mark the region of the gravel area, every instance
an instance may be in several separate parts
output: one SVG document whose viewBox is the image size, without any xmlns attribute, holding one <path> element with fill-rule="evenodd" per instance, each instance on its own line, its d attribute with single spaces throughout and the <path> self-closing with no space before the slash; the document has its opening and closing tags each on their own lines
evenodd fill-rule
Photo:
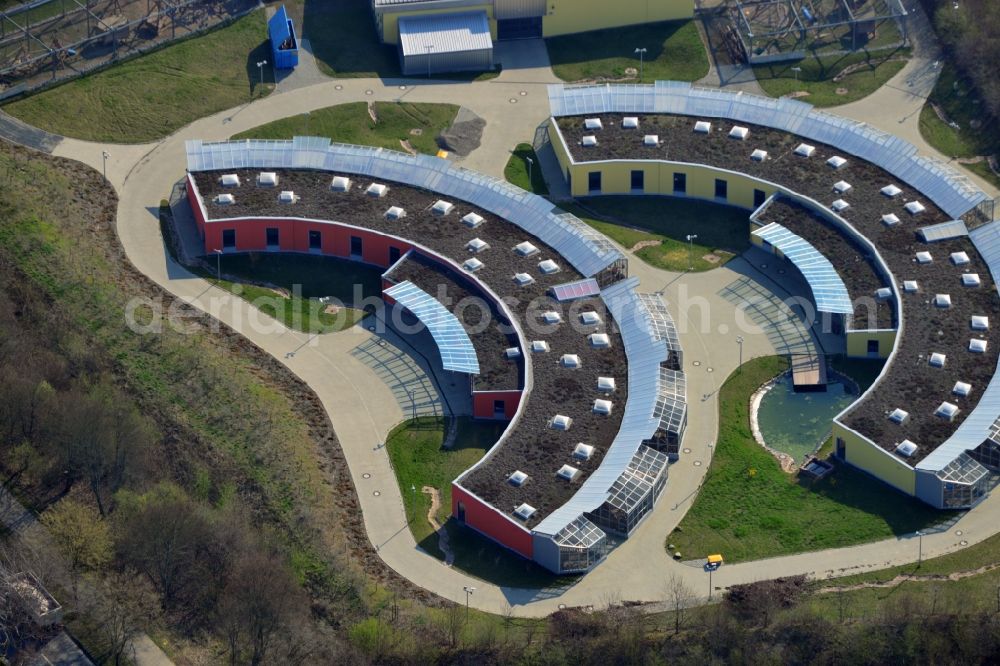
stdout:
<svg viewBox="0 0 1000 666">
<path fill-rule="evenodd" d="M 694 123 L 701 118 L 666 115 L 639 115 L 639 130 L 622 129 L 622 114 L 603 114 L 603 131 L 585 131 L 583 116 L 559 118 L 557 122 L 576 161 L 619 159 L 656 159 L 708 164 L 768 180 L 827 205 L 843 197 L 851 206 L 839 214 L 877 247 L 897 282 L 918 280 L 919 292 L 903 295 L 904 334 L 896 357 L 875 391 L 854 405 L 841 421 L 891 452 L 902 439 L 910 439 L 919 446 L 917 453 L 905 461 L 914 465 L 950 436 L 980 400 L 997 366 L 1000 338 L 998 296 L 988 268 L 968 237 L 927 244 L 915 232 L 923 227 L 951 219 L 923 195 L 879 167 L 831 147 L 770 128 L 740 123 L 750 130 L 745 141 L 727 137 L 735 122 L 709 118 L 713 129 L 708 135 L 693 132 Z M 944 400 L 958 405 L 961 410 L 950 423 L 933 414 Z M 991 318 L 991 330 L 981 333 L 970 330 L 971 315 L 985 315 Z M 887 420 L 887 413 L 898 407 L 910 412 L 910 421 L 900 427 Z M 960 281 L 962 273 L 978 273 L 983 283 L 979 288 L 965 288 Z M 989 340 L 986 353 L 968 352 L 969 341 L 976 336 Z M 948 260 L 952 252 L 966 251 L 972 263 L 958 267 Z M 931 302 L 937 293 L 951 295 L 952 308 L 938 309 Z M 956 381 L 970 382 L 973 390 L 962 398 L 951 393 Z M 945 368 L 930 367 L 927 359 L 932 352 L 946 353 Z M 903 209 L 907 201 L 920 201 L 927 209 L 915 217 Z M 815 153 L 807 158 L 793 154 L 800 142 L 815 146 Z M 584 134 L 597 134 L 598 146 L 585 148 L 579 144 Z M 928 251 L 934 256 L 931 264 L 916 264 L 915 252 Z M 660 145 L 649 148 L 642 144 L 644 134 L 659 134 Z M 847 159 L 847 164 L 835 170 L 825 161 L 836 154 Z M 879 191 L 891 183 L 902 189 L 899 195 L 891 199 Z M 842 195 L 833 191 L 834 184 L 842 179 L 853 187 Z M 891 227 L 881 223 L 882 215 L 894 213 L 901 222 Z M 749 157 L 756 148 L 768 151 L 767 159 L 758 163 Z"/>
<path fill-rule="evenodd" d="M 526 524 L 529 529 L 569 499 L 590 473 L 599 467 L 620 426 L 627 393 L 627 363 L 620 335 L 600 297 L 559 304 L 546 295 L 550 287 L 583 278 L 552 249 L 516 226 L 488 212 L 457 201 L 453 212 L 438 218 L 430 210 L 439 195 L 385 180 L 389 192 L 381 199 L 365 195 L 370 179 L 353 177 L 350 192 L 332 192 L 330 185 L 333 173 L 278 170 L 279 188 L 257 188 L 255 170 L 238 170 L 243 187 L 225 191 L 217 181 L 222 171 L 193 174 L 211 220 L 245 216 L 290 216 L 337 221 L 398 236 L 420 244 L 459 263 L 469 257 L 468 242 L 478 237 L 490 246 L 476 256 L 485 263 L 474 275 L 500 297 L 504 298 L 528 339 L 548 341 L 551 351 L 533 356 L 533 387 L 517 423 L 505 432 L 505 442 L 490 458 L 462 479 L 463 486 L 504 511 L 526 501 L 538 510 Z M 592 407 L 597 393 L 597 378 L 603 376 L 614 377 L 618 386 L 611 415 L 593 414 Z M 567 462 L 582 470 L 573 483 L 558 480 L 554 473 Z M 595 447 L 590 461 L 573 461 L 572 451 L 578 441 Z M 610 336 L 610 348 L 592 349 L 586 335 L 604 331 Z M 551 429 L 548 424 L 556 414 L 568 416 L 573 422 L 568 432 Z M 579 312 L 595 310 L 603 323 L 584 328 L 579 322 Z M 515 469 L 527 473 L 531 479 L 518 489 L 505 481 Z M 461 218 L 471 211 L 483 216 L 485 222 L 473 230 L 462 224 Z M 514 246 L 528 239 L 539 251 L 524 258 L 513 251 Z M 277 190 L 293 190 L 301 199 L 292 205 L 278 203 Z M 578 354 L 582 366 L 574 369 L 559 366 L 562 354 Z M 553 326 L 543 324 L 542 314 L 550 309 L 561 313 L 563 323 Z M 561 268 L 556 274 L 542 275 L 538 263 L 552 258 Z M 400 220 L 388 220 L 384 214 L 390 206 L 401 206 L 408 213 Z M 236 201 L 233 205 L 216 205 L 213 198 L 223 191 L 234 194 Z M 522 288 L 512 280 L 516 272 L 529 273 L 536 281 Z"/>
<path fill-rule="evenodd" d="M 880 304 L 875 313 L 871 312 L 876 290 L 889 285 L 876 270 L 873 264 L 874 260 L 867 252 L 824 220 L 821 216 L 792 201 L 777 198 L 757 219 L 763 224 L 778 223 L 808 242 L 827 258 L 836 267 L 854 305 L 854 313 L 850 326 L 851 330 L 880 329 L 894 328 L 896 324 L 894 308 L 891 304 Z"/>
<path fill-rule="evenodd" d="M 507 348 L 518 345 L 516 335 L 505 333 L 503 329 L 509 329 L 509 322 L 502 318 L 490 299 L 477 288 L 455 273 L 416 254 L 410 254 L 383 276 L 395 283 L 409 281 L 437 299 L 457 317 L 470 336 L 479 361 L 480 373 L 474 379 L 474 390 L 515 390 L 523 388 L 524 358 L 507 359 L 503 353 Z"/>
</svg>

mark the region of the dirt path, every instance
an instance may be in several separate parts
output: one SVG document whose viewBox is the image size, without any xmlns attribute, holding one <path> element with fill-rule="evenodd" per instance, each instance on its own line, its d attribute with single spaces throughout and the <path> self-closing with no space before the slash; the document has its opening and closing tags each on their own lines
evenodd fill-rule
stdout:
<svg viewBox="0 0 1000 666">
<path fill-rule="evenodd" d="M 421 492 L 430 496 L 431 500 L 431 505 L 428 511 L 427 519 L 434 529 L 438 536 L 438 546 L 445 556 L 445 562 L 447 566 L 451 566 L 454 561 L 454 554 L 450 547 L 449 536 L 447 532 L 438 521 L 436 516 L 441 504 L 439 491 L 435 488 L 428 486 L 423 486 Z"/>
<path fill-rule="evenodd" d="M 906 582 L 956 581 L 984 574 L 994 570 L 1000 568 L 1000 563 L 992 563 L 975 569 L 951 573 L 946 575 L 938 574 L 921 575 L 901 574 L 888 581 L 863 583 L 853 585 L 824 587 L 816 591 L 821 594 L 866 589 L 877 589 L 894 588 Z"/>
</svg>

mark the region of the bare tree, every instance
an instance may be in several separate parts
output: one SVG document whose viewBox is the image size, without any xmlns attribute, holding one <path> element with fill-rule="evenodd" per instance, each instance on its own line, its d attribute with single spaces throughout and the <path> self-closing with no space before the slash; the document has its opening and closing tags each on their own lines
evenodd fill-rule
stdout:
<svg viewBox="0 0 1000 666">
<path fill-rule="evenodd" d="M 676 572 L 672 572 L 667 579 L 665 586 L 665 598 L 669 607 L 674 614 L 674 634 L 679 633 L 684 623 L 686 611 L 695 601 L 696 596 L 692 590 Z"/>
<path fill-rule="evenodd" d="M 230 661 L 233 665 L 247 661 L 254 666 L 264 663 L 276 638 L 285 632 L 305 602 L 296 584 L 282 561 L 274 556 L 259 552 L 249 552 L 237 560 L 222 593 L 218 610 L 221 625 L 225 633 L 230 650 Z"/>
</svg>

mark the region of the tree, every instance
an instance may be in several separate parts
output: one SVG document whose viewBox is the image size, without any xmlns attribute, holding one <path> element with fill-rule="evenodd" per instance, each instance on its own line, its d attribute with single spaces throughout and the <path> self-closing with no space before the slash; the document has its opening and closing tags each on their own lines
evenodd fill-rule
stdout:
<svg viewBox="0 0 1000 666">
<path fill-rule="evenodd" d="M 254 666 L 264 663 L 277 637 L 286 633 L 294 618 L 306 603 L 295 582 L 283 562 L 275 556 L 258 551 L 251 551 L 238 558 L 229 575 L 221 596 L 218 609 L 219 623 L 225 633 L 230 651 L 230 663 L 234 665 L 247 662 Z"/>
<path fill-rule="evenodd" d="M 70 498 L 65 498 L 45 511 L 40 519 L 70 562 L 71 569 L 75 572 L 82 568 L 98 569 L 110 561 L 112 553 L 112 542 L 108 524 L 98 515 L 88 507 Z"/>
<path fill-rule="evenodd" d="M 676 572 L 672 572 L 668 578 L 665 585 L 665 599 L 669 607 L 674 614 L 674 634 L 679 633 L 682 626 L 683 626 L 686 609 L 693 604 L 696 598 L 695 594 L 691 589 Z"/>
</svg>

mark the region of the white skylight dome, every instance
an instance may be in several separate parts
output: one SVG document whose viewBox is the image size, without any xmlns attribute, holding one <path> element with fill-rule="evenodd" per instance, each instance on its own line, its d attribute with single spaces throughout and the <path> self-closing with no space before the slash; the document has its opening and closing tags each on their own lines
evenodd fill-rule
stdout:
<svg viewBox="0 0 1000 666">
<path fill-rule="evenodd" d="M 841 212 L 845 210 L 850 207 L 850 204 L 846 201 L 842 199 L 837 199 L 831 204 L 831 208 L 836 212 Z"/>
<path fill-rule="evenodd" d="M 950 258 L 953 264 L 957 266 L 969 264 L 970 260 L 969 255 L 963 251 L 951 253 Z"/>
<path fill-rule="evenodd" d="M 597 137 L 591 135 L 582 136 L 581 145 L 585 147 L 594 147 L 598 145 Z"/>
<path fill-rule="evenodd" d="M 943 308 L 951 308 L 951 298 L 949 294 L 937 294 L 935 297 L 933 302 L 936 307 Z"/>
<path fill-rule="evenodd" d="M 598 377 L 597 384 L 598 391 L 605 392 L 612 392 L 616 390 L 616 380 L 612 377 Z"/>
<path fill-rule="evenodd" d="M 564 431 L 569 429 L 572 424 L 572 420 L 569 416 L 563 415 L 555 415 L 550 422 L 550 428 Z"/>
<path fill-rule="evenodd" d="M 531 284 L 535 282 L 535 278 L 527 273 L 520 272 L 515 274 L 513 278 L 514 282 L 521 286 L 526 286 Z"/>
<path fill-rule="evenodd" d="M 551 259 L 547 259 L 539 262 L 538 266 L 539 270 L 542 274 L 547 275 L 557 273 L 560 269 L 559 265 Z"/>
<path fill-rule="evenodd" d="M 536 512 L 536 509 L 527 503 L 523 503 L 514 509 L 514 514 L 522 520 L 526 520 L 530 519 L 532 515 Z"/>
<path fill-rule="evenodd" d="M 506 349 L 504 353 L 507 359 L 515 359 L 521 357 L 521 352 L 519 347 L 511 347 Z"/>
<path fill-rule="evenodd" d="M 622 123 L 622 127 L 625 129 L 636 129 L 639 125 L 639 121 L 638 117 L 624 117 Z"/>
<path fill-rule="evenodd" d="M 709 133 L 712 126 L 710 122 L 706 121 L 696 121 L 694 127 L 694 132 L 701 133 Z"/>
<path fill-rule="evenodd" d="M 550 346 L 548 342 L 544 340 L 536 340 L 531 342 L 532 353 L 546 353 L 550 351 Z"/>
<path fill-rule="evenodd" d="M 295 195 L 294 191 L 281 191 L 278 198 L 280 203 L 285 203 L 289 204 L 294 203 L 300 198 Z"/>
<path fill-rule="evenodd" d="M 919 283 L 915 280 L 905 280 L 903 283 L 903 288 L 904 292 L 911 293 L 915 293 L 919 291 Z"/>
<path fill-rule="evenodd" d="M 379 183 L 372 183 L 366 190 L 366 195 L 376 198 L 381 198 L 385 196 L 388 192 L 388 188 L 386 185 Z"/>
<path fill-rule="evenodd" d="M 934 414 L 951 422 L 960 411 L 957 405 L 947 402 L 942 402 L 935 412 Z"/>
<path fill-rule="evenodd" d="M 815 146 L 810 145 L 805 143 L 801 143 L 795 148 L 794 153 L 799 156 L 804 157 L 810 157 L 814 154 L 816 149 Z"/>
<path fill-rule="evenodd" d="M 739 126 L 733 126 L 728 135 L 731 138 L 739 140 L 745 140 L 749 134 L 749 130 L 747 127 Z"/>
<path fill-rule="evenodd" d="M 400 219 L 406 216 L 406 211 L 402 207 L 396 206 L 392 206 L 385 212 L 385 218 L 392 220 Z"/>
<path fill-rule="evenodd" d="M 768 152 L 765 150 L 759 149 L 755 149 L 751 154 L 751 160 L 761 162 L 767 160 Z"/>
<path fill-rule="evenodd" d="M 902 189 L 897 186 L 893 184 L 891 184 L 881 188 L 880 192 L 884 195 L 891 198 L 895 197 L 902 193 Z"/>
<path fill-rule="evenodd" d="M 981 285 L 981 281 L 980 276 L 976 273 L 966 273 L 962 275 L 962 282 L 964 286 L 969 287 L 977 287 Z"/>
<path fill-rule="evenodd" d="M 475 253 L 479 253 L 489 248 L 489 244 L 477 237 L 469 241 L 466 246 L 469 251 Z"/>
<path fill-rule="evenodd" d="M 560 478 L 569 481 L 575 480 L 580 473 L 579 469 L 567 464 L 563 464 L 555 474 Z"/>
<path fill-rule="evenodd" d="M 342 176 L 336 176 L 332 179 L 331 188 L 334 191 L 342 192 L 350 190 L 351 186 L 351 181 L 349 178 Z"/>
<path fill-rule="evenodd" d="M 929 365 L 934 367 L 941 368 L 945 366 L 946 362 L 946 354 L 935 352 L 929 355 Z"/>
<path fill-rule="evenodd" d="M 887 300 L 891 298 L 893 294 L 892 290 L 887 287 L 883 287 L 876 290 L 875 295 L 877 299 L 882 300 Z"/>
<path fill-rule="evenodd" d="M 546 311 L 542 316 L 544 322 L 548 324 L 556 324 L 562 322 L 562 315 L 557 311 Z"/>
<path fill-rule="evenodd" d="M 838 193 L 843 194 L 847 192 L 852 189 L 852 185 L 844 180 L 840 180 L 834 184 L 833 189 L 835 191 Z"/>
<path fill-rule="evenodd" d="M 909 418 L 909 413 L 901 408 L 895 408 L 890 414 L 888 418 L 895 423 L 900 424 L 904 424 Z"/>
<path fill-rule="evenodd" d="M 224 174 L 219 178 L 219 183 L 224 187 L 237 187 L 241 185 L 240 177 L 236 174 Z"/>
<path fill-rule="evenodd" d="M 276 172 L 262 172 L 258 174 L 257 182 L 259 186 L 276 186 L 278 182 L 278 177 Z"/>
<path fill-rule="evenodd" d="M 645 135 L 643 139 L 643 145 L 650 147 L 655 147 L 659 145 L 659 135 Z"/>
<path fill-rule="evenodd" d="M 610 346 L 610 337 L 605 333 L 594 333 L 588 336 L 588 339 L 592 347 L 597 348 L 606 348 Z"/>
<path fill-rule="evenodd" d="M 468 259 L 462 264 L 465 269 L 470 272 L 474 272 L 480 270 L 485 264 L 477 258 L 473 257 Z"/>
<path fill-rule="evenodd" d="M 835 169 L 841 168 L 847 164 L 847 160 L 840 156 L 833 156 L 827 160 L 826 164 Z"/>
<path fill-rule="evenodd" d="M 587 325 L 591 325 L 600 324 L 602 320 L 600 316 L 597 312 L 592 311 L 588 311 L 580 314 L 580 320 L 582 324 Z"/>
<path fill-rule="evenodd" d="M 971 391 L 972 387 L 968 382 L 957 381 L 952 389 L 952 393 L 958 396 L 963 397 L 967 397 Z"/>
<path fill-rule="evenodd" d="M 904 208 L 912 215 L 916 215 L 924 211 L 925 211 L 925 206 L 917 201 L 913 201 L 905 204 Z"/>
<path fill-rule="evenodd" d="M 608 400 L 600 399 L 595 399 L 593 406 L 593 412 L 597 414 L 606 415 L 610 414 L 612 410 L 612 402 Z"/>
<path fill-rule="evenodd" d="M 231 205 L 235 203 L 235 199 L 233 194 L 227 193 L 219 194 L 215 199 L 215 204 L 226 205 Z"/>
<path fill-rule="evenodd" d="M 883 223 L 887 226 L 891 227 L 897 225 L 900 221 L 897 215 L 891 213 L 882 215 L 881 219 Z"/>
<path fill-rule="evenodd" d="M 523 485 L 528 479 L 528 475 L 522 471 L 517 470 L 508 477 L 508 481 L 512 486 L 519 487 Z"/>
<path fill-rule="evenodd" d="M 968 348 L 970 352 L 977 353 L 985 353 L 987 349 L 987 341 L 982 339 L 971 339 Z"/>
<path fill-rule="evenodd" d="M 433 214 L 439 216 L 444 216 L 449 214 L 454 208 L 454 204 L 444 200 L 437 200 L 431 208 Z"/>
<path fill-rule="evenodd" d="M 575 354 L 564 354 L 560 359 L 560 365 L 567 368 L 579 368 L 581 365 L 581 361 L 579 356 Z"/>
<path fill-rule="evenodd" d="M 514 249 L 515 253 L 521 256 L 531 256 L 539 251 L 535 245 L 528 241 L 525 241 L 515 246 Z"/>
<path fill-rule="evenodd" d="M 911 457 L 917 450 L 917 445 L 908 439 L 905 439 L 896 446 L 895 451 L 898 454 L 904 457 Z"/>
<path fill-rule="evenodd" d="M 971 320 L 970 325 L 973 330 L 989 330 L 989 320 L 988 316 L 975 315 L 971 316 Z"/>
<path fill-rule="evenodd" d="M 576 445 L 573 452 L 573 457 L 583 460 L 589 460 L 592 456 L 594 449 L 594 447 L 581 442 Z"/>
<path fill-rule="evenodd" d="M 484 219 L 483 217 L 475 213 L 469 213 L 462 218 L 462 222 L 469 228 L 475 228 L 479 226 L 483 223 Z"/>
<path fill-rule="evenodd" d="M 930 252 L 924 251 L 920 251 L 915 254 L 915 258 L 918 264 L 927 264 L 932 262 L 933 258 Z"/>
<path fill-rule="evenodd" d="M 600 118 L 587 118 L 584 123 L 585 129 L 590 130 L 599 130 L 603 129 L 602 122 Z"/>
</svg>

